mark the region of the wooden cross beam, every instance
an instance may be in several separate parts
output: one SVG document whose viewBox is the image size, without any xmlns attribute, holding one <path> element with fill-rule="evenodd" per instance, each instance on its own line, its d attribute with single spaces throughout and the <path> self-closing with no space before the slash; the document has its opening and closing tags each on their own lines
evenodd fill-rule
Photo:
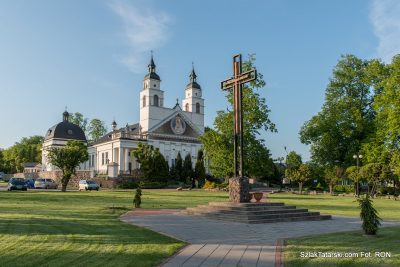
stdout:
<svg viewBox="0 0 400 267">
<path fill-rule="evenodd" d="M 228 90 L 233 88 L 234 124 L 234 177 L 243 177 L 244 173 L 243 172 L 243 128 L 242 105 L 242 85 L 248 82 L 253 81 L 257 79 L 257 72 L 255 68 L 249 71 L 242 72 L 242 59 L 241 54 L 233 56 L 233 72 L 234 74 L 232 78 L 225 80 L 221 82 L 221 90 Z M 238 157 L 239 159 L 239 167 L 238 164 Z"/>
</svg>

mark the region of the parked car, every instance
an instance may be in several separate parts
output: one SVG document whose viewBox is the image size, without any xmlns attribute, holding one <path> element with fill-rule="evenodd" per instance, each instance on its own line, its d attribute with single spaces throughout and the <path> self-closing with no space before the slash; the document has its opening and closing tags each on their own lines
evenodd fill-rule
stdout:
<svg viewBox="0 0 400 267">
<path fill-rule="evenodd" d="M 24 180 L 28 188 L 31 189 L 35 188 L 34 183 L 35 185 L 35 179 L 31 178 L 25 178 Z"/>
<path fill-rule="evenodd" d="M 14 177 L 9 180 L 9 181 L 7 189 L 8 191 L 15 190 L 21 190 L 26 191 L 27 189 L 27 187 L 24 178 L 16 178 Z"/>
<path fill-rule="evenodd" d="M 35 189 L 40 189 L 38 188 L 45 189 L 57 189 L 58 187 L 57 183 L 52 179 L 37 178 L 34 184 Z"/>
<path fill-rule="evenodd" d="M 79 191 L 84 190 L 99 190 L 99 185 L 95 182 L 97 181 L 89 180 L 80 180 L 79 183 Z"/>
</svg>

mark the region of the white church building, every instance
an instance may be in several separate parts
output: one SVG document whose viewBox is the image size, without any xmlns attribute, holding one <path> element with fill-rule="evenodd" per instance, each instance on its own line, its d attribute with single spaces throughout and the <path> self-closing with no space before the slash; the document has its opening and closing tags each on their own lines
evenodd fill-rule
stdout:
<svg viewBox="0 0 400 267">
<path fill-rule="evenodd" d="M 108 173 L 111 166 L 119 174 L 127 174 L 140 167 L 135 158 L 131 156 L 131 151 L 137 149 L 139 143 L 146 143 L 159 149 L 170 166 L 173 165 L 179 151 L 183 159 L 188 153 L 192 158 L 193 165 L 195 163 L 198 151 L 202 148 L 199 138 L 204 132 L 204 101 L 201 87 L 196 81 L 197 77 L 193 67 L 189 76 L 190 80 L 184 91 L 185 96 L 181 104 L 177 103 L 173 108 L 164 107 L 164 92 L 161 88 L 161 80 L 156 71 L 156 67 L 152 55 L 148 68 L 148 72 L 145 76 L 139 98 L 140 114 L 139 122 L 132 124 L 128 124 L 119 128 L 116 122 L 112 122 L 112 131 L 108 133 L 97 141 L 88 147 L 89 161 L 81 165 L 79 169 L 92 171 L 99 174 Z M 69 118 L 64 116 L 64 122 L 58 124 L 63 124 L 63 134 L 64 139 L 60 140 L 54 134 L 54 129 L 57 125 L 53 126 L 47 133 L 43 147 L 44 151 L 53 144 L 61 145 L 69 140 L 64 138 L 75 139 L 72 135 L 64 134 L 69 130 L 64 128 L 72 125 L 67 123 Z M 47 163 L 46 156 L 43 151 L 42 169 L 47 170 L 53 170 L 52 166 Z M 68 132 L 78 132 L 79 140 L 86 142 L 86 140 L 76 128 Z"/>
</svg>

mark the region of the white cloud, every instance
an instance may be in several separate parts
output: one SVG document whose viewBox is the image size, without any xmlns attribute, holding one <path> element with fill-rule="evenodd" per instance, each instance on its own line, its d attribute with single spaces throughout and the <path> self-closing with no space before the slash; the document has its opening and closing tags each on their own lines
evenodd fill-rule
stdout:
<svg viewBox="0 0 400 267">
<path fill-rule="evenodd" d="M 136 73 L 139 73 L 143 71 L 145 57 L 148 60 L 150 50 L 153 50 L 163 46 L 169 40 L 169 31 L 168 26 L 171 22 L 171 17 L 166 13 L 138 3 L 137 1 L 128 3 L 127 1 L 117 0 L 110 4 L 111 9 L 120 17 L 123 23 L 125 34 L 130 50 L 129 54 L 128 54 L 121 59 L 121 62 L 128 66 L 130 70 Z"/>
<path fill-rule="evenodd" d="M 396 0 L 373 0 L 372 5 L 370 16 L 370 19 L 373 25 L 374 33 L 377 37 L 379 41 L 377 51 L 378 57 L 382 58 L 386 62 L 390 62 L 394 55 L 400 53 L 400 1 Z"/>
</svg>

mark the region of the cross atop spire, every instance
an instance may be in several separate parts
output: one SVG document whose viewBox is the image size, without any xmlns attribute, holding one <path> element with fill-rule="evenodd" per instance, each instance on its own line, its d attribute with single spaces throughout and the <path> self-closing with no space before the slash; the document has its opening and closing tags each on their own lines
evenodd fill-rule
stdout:
<svg viewBox="0 0 400 267">
<path fill-rule="evenodd" d="M 201 86 L 197 83 L 196 78 L 197 80 L 197 75 L 196 75 L 194 67 L 194 63 L 192 61 L 192 68 L 191 72 L 189 76 L 189 83 L 186 88 L 194 88 L 201 89 Z"/>
<path fill-rule="evenodd" d="M 156 66 L 154 62 L 153 55 L 153 50 L 151 50 L 151 59 L 149 65 L 148 64 L 149 73 L 155 73 L 155 70 Z"/>
<path fill-rule="evenodd" d="M 190 81 L 191 83 L 196 82 L 197 75 L 196 74 L 194 68 L 194 64 L 192 61 L 192 69 L 191 73 L 189 77 L 190 77 Z"/>
<path fill-rule="evenodd" d="M 148 65 L 148 74 L 144 77 L 149 77 L 153 79 L 160 80 L 160 78 L 156 73 L 156 66 L 154 62 L 153 56 L 153 52 L 151 49 L 151 57 L 150 61 Z"/>
</svg>

